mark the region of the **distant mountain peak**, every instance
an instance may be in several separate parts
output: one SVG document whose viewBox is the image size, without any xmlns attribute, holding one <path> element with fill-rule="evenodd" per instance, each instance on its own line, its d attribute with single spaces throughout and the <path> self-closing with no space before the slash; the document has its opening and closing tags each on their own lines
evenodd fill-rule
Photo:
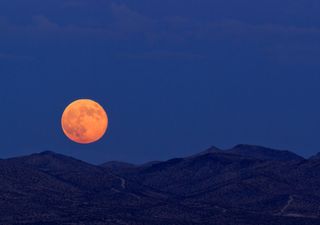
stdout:
<svg viewBox="0 0 320 225">
<path fill-rule="evenodd" d="M 61 170 L 72 171 L 76 170 L 81 169 L 81 170 L 90 168 L 92 165 L 80 160 L 76 159 L 72 157 L 61 154 L 51 151 L 45 151 L 43 152 L 37 153 L 25 156 L 12 158 L 10 159 L 9 160 L 18 162 L 22 164 L 32 166 L 44 171 L 59 171 Z"/>
<path fill-rule="evenodd" d="M 203 151 L 192 156 L 192 157 L 204 155 L 214 153 L 220 153 L 224 151 L 214 146 L 211 146 L 211 147 Z"/>
<path fill-rule="evenodd" d="M 282 150 L 277 150 L 270 148 L 258 145 L 242 144 L 237 144 L 239 145 L 235 145 L 232 149 L 244 149 L 259 150 L 269 150 L 276 151 L 280 151 Z"/>
<path fill-rule="evenodd" d="M 312 160 L 320 160 L 320 152 L 315 155 L 309 158 Z"/>
<path fill-rule="evenodd" d="M 45 151 L 38 153 L 32 155 L 59 155 L 57 153 L 49 150 Z"/>
<path fill-rule="evenodd" d="M 278 160 L 282 161 L 299 160 L 303 160 L 304 158 L 292 152 L 285 150 L 277 150 L 261 146 L 244 144 L 240 144 L 238 145 L 237 145 L 231 149 L 227 150 L 228 153 L 237 154 L 243 156 L 244 156 L 265 160 Z"/>
<path fill-rule="evenodd" d="M 238 144 L 234 146 L 233 149 L 240 148 L 263 148 L 265 147 L 255 145 L 243 144 Z"/>
<path fill-rule="evenodd" d="M 292 152 L 285 150 L 278 150 L 265 147 L 256 145 L 243 144 L 239 144 L 230 149 L 224 150 L 222 150 L 214 146 L 211 147 L 197 154 L 191 156 L 186 158 L 191 158 L 211 154 L 231 154 L 249 158 L 264 160 L 274 160 L 283 161 L 300 160 L 304 160 L 304 158 Z"/>
<path fill-rule="evenodd" d="M 205 151 L 210 152 L 218 152 L 223 151 L 221 149 L 215 146 L 212 146 Z"/>
<path fill-rule="evenodd" d="M 95 222 L 91 224 L 114 224 L 113 221 L 128 220 L 132 210 L 133 223 L 126 221 L 120 224 L 187 224 L 189 218 L 194 218 L 191 224 L 212 224 L 213 216 L 218 215 L 214 221 L 224 220 L 216 224 L 237 224 L 241 225 L 266 224 L 280 224 L 284 225 L 301 224 L 319 224 L 320 191 L 320 169 L 318 160 L 289 160 L 302 158 L 288 151 L 281 151 L 259 146 L 240 144 L 229 150 L 221 150 L 213 146 L 195 156 L 184 158 L 176 158 L 163 162 L 152 162 L 148 164 L 136 165 L 115 161 L 106 163 L 107 169 L 86 163 L 82 161 L 50 151 L 19 157 L 4 160 L 0 160 L 1 202 L 7 207 L 1 210 L 0 224 L 16 224 L 21 219 L 29 224 L 46 224 L 56 220 L 58 224 L 63 224 L 67 221 L 74 224 L 87 223 L 87 215 Z M 257 218 L 266 218 L 275 216 L 278 220 L 264 223 L 257 222 Z M 236 223 L 249 215 L 254 216 L 247 219 L 253 223 Z M 142 213 L 146 217 L 136 219 L 136 210 Z M 303 222 L 311 216 L 315 223 Z M 159 214 L 165 217 L 165 221 L 159 221 Z M 230 218 L 237 222 L 226 222 L 225 218 Z M 179 220 L 186 215 L 187 221 Z M 294 223 L 297 214 L 298 222 Z M 75 221 L 70 220 L 70 214 Z M 192 223 L 197 220 L 201 223 Z M 289 221 L 284 223 L 281 219 Z M 108 218 L 114 218 L 110 222 Z M 168 219 L 173 222 L 168 223 Z"/>
</svg>

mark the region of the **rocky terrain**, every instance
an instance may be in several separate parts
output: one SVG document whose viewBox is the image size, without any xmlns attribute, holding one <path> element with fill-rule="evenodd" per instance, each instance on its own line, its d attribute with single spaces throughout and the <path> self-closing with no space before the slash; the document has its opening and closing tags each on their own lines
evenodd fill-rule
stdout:
<svg viewBox="0 0 320 225">
<path fill-rule="evenodd" d="M 122 225 L 181 225 L 195 224 L 238 225 L 289 225 L 320 224 L 320 159 L 318 155 L 309 159 L 305 159 L 291 152 L 275 150 L 257 146 L 239 145 L 229 150 L 221 150 L 214 147 L 195 155 L 184 158 L 177 158 L 162 162 L 157 161 L 140 165 L 136 165 L 120 162 L 108 162 L 98 166 L 89 164 L 79 160 L 52 152 L 45 152 L 22 157 L 0 160 L 0 224 L 6 225 L 17 224 L 49 224 Z"/>
</svg>

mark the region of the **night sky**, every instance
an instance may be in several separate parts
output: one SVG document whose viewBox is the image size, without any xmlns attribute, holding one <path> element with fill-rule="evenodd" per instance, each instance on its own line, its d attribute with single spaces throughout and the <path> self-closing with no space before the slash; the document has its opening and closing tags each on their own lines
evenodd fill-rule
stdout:
<svg viewBox="0 0 320 225">
<path fill-rule="evenodd" d="M 140 163 L 152 160 L 161 160 L 193 154 L 214 145 L 221 148 L 229 148 L 240 143 L 253 144 L 282 149 L 288 149 L 307 157 L 320 151 L 320 0 L 270 0 L 266 1 L 248 0 L 81 0 L 0 0 L 0 99 L 1 103 L 0 158 L 5 158 L 49 150 L 68 155 L 93 163 L 115 160 Z M 79 145 L 68 140 L 61 131 L 60 120 L 64 108 L 71 102 L 80 98 L 94 99 L 104 106 L 109 116 L 109 128 L 106 136 L 97 143 L 89 145 Z"/>
</svg>

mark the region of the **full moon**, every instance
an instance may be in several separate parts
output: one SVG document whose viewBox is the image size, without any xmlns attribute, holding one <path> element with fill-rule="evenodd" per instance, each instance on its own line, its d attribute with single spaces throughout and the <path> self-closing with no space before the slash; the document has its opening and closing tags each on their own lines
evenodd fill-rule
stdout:
<svg viewBox="0 0 320 225">
<path fill-rule="evenodd" d="M 97 141 L 103 137 L 107 129 L 108 125 L 108 117 L 106 112 L 101 105 L 96 102 L 92 100 L 86 99 L 80 99 L 73 102 L 67 106 L 63 113 L 61 121 L 63 131 L 68 138 L 77 143 L 83 144 L 87 144 L 92 143 Z"/>
</svg>

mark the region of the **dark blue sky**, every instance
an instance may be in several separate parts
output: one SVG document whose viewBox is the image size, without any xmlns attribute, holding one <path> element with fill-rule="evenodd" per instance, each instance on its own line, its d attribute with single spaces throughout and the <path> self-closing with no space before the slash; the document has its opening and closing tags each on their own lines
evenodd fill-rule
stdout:
<svg viewBox="0 0 320 225">
<path fill-rule="evenodd" d="M 111 160 L 120 160 L 138 163 L 156 159 L 161 160 L 195 153 L 213 145 L 223 148 L 228 148 L 240 143 L 256 144 L 283 149 L 290 149 L 303 156 L 309 156 L 319 151 L 320 123 L 320 2 L 316 0 L 271 0 L 267 1 L 245 0 L 111 0 L 31 0 L 27 1 L 1 0 L 0 5 L 0 76 L 1 126 L 0 157 L 3 158 L 47 150 L 51 150 L 95 163 Z M 70 142 L 61 132 L 60 119 L 64 107 L 77 98 L 91 98 L 101 103 L 108 111 L 110 122 L 108 133 L 101 141 L 95 144 L 82 146 Z"/>
</svg>

